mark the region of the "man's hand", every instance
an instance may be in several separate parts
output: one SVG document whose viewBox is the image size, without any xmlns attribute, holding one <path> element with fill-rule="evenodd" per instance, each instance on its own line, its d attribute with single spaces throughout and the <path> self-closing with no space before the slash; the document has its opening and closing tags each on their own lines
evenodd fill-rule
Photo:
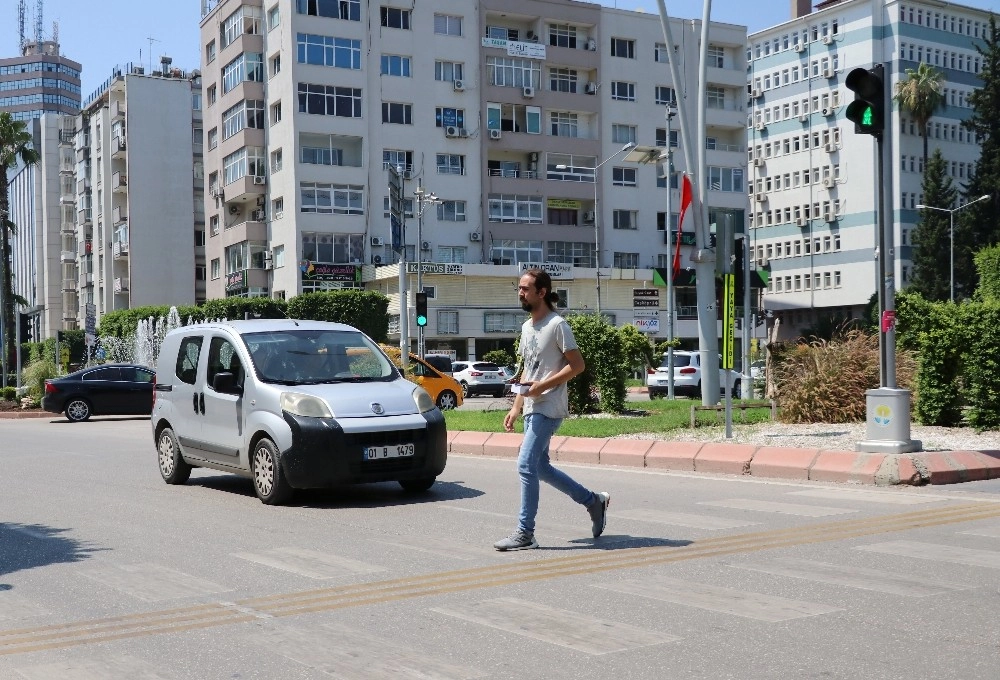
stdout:
<svg viewBox="0 0 1000 680">
<path fill-rule="evenodd" d="M 520 414 L 520 409 L 515 406 L 515 407 L 511 409 L 505 417 L 504 422 L 504 427 L 507 432 L 513 432 L 515 423 Z"/>
</svg>

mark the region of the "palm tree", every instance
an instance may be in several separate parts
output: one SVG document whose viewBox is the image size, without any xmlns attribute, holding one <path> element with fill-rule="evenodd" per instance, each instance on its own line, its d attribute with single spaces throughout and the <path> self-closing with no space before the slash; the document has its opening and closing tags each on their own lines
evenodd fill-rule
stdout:
<svg viewBox="0 0 1000 680">
<path fill-rule="evenodd" d="M 926 168 L 929 155 L 928 150 L 928 122 L 938 108 L 944 104 L 943 85 L 944 79 L 942 73 L 926 63 L 920 63 L 917 69 L 906 69 L 907 78 L 896 83 L 894 98 L 904 110 L 908 111 L 915 121 L 923 141 L 923 167 Z"/>
<path fill-rule="evenodd" d="M 16 233 L 16 225 L 9 219 L 10 209 L 7 170 L 15 166 L 18 160 L 25 165 L 35 164 L 40 159 L 37 151 L 31 147 L 32 137 L 23 121 L 15 121 L 9 112 L 0 112 L 0 226 L 0 290 L 4 308 L 0 310 L 4 323 L 4 337 L 2 350 L 3 368 L 5 377 L 9 359 L 13 354 L 16 334 L 15 327 L 15 300 L 13 284 L 11 237 Z"/>
</svg>

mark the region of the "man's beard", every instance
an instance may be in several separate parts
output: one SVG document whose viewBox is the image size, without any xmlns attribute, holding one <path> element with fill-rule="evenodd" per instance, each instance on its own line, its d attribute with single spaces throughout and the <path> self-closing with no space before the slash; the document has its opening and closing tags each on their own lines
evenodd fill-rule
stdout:
<svg viewBox="0 0 1000 680">
<path fill-rule="evenodd" d="M 524 299 L 521 299 L 521 306 L 524 312 L 532 312 L 534 307 L 535 306 Z"/>
</svg>

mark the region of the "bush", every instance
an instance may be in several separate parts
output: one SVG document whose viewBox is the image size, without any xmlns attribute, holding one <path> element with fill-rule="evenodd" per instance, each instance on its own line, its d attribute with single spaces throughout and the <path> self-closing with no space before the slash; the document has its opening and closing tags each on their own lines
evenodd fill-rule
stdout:
<svg viewBox="0 0 1000 680">
<path fill-rule="evenodd" d="M 839 423 L 864 421 L 867 416 L 866 391 L 880 386 L 880 364 L 879 337 L 854 329 L 829 341 L 818 340 L 789 347 L 774 366 L 776 382 L 780 387 L 776 396 L 781 421 L 795 423 L 814 422 Z M 916 370 L 916 363 L 912 353 L 905 350 L 899 350 L 896 355 L 898 387 L 905 388 L 912 386 Z"/>
<path fill-rule="evenodd" d="M 514 365 L 515 359 L 513 355 L 506 350 L 500 349 L 496 350 L 492 350 L 485 353 L 482 358 L 485 362 L 494 363 L 501 367 Z"/>
<path fill-rule="evenodd" d="M 27 386 L 29 395 L 35 403 L 40 400 L 44 392 L 44 386 L 45 380 L 56 377 L 57 373 L 55 362 L 50 358 L 44 358 L 30 364 L 23 372 L 23 383 Z"/>
<path fill-rule="evenodd" d="M 287 311 L 290 318 L 337 322 L 347 324 L 359 329 L 377 342 L 384 343 L 388 336 L 388 297 L 377 291 L 345 291 L 308 293 L 296 296 L 288 302 Z"/>
<path fill-rule="evenodd" d="M 631 370 L 631 359 L 625 355 L 622 335 L 602 317 L 592 314 L 569 315 L 567 319 L 586 364 L 586 370 L 568 383 L 570 412 L 578 414 L 591 412 L 598 409 L 606 412 L 619 413 L 624 410 L 627 379 Z M 597 392 L 601 396 L 598 403 Z"/>
<path fill-rule="evenodd" d="M 0 400 L 7 401 L 16 401 L 16 387 L 10 387 L 0 388 Z"/>
</svg>

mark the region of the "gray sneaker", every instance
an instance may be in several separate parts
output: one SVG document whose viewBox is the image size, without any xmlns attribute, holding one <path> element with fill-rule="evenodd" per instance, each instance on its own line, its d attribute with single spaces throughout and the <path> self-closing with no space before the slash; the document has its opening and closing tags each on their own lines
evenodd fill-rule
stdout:
<svg viewBox="0 0 1000 680">
<path fill-rule="evenodd" d="M 494 546 L 497 551 L 505 551 L 522 550 L 538 548 L 538 544 L 535 540 L 533 534 L 517 529 L 508 537 L 496 542 Z"/>
<path fill-rule="evenodd" d="M 603 532 L 606 526 L 607 520 L 607 509 L 610 503 L 610 494 L 607 492 L 594 492 L 595 498 L 594 502 L 587 507 L 590 516 L 592 520 L 592 533 L 595 538 L 599 537 Z"/>
</svg>

